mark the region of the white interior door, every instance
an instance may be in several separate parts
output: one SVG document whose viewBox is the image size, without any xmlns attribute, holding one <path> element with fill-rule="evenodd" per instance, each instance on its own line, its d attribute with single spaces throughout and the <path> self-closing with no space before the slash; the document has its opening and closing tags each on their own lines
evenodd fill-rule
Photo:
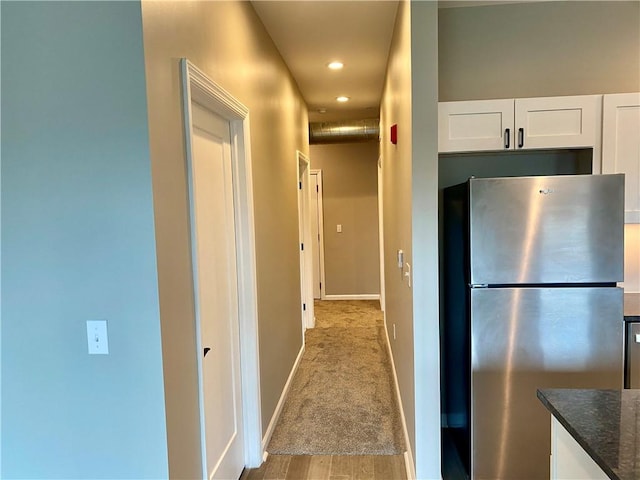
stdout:
<svg viewBox="0 0 640 480">
<path fill-rule="evenodd" d="M 303 335 L 306 328 L 313 328 L 315 325 L 313 295 L 313 273 L 311 249 L 312 242 L 311 237 L 310 200 L 309 196 L 310 182 L 310 163 L 308 158 L 300 152 L 297 152 L 298 164 L 298 180 L 299 182 L 298 197 L 299 231 L 300 247 L 300 267 L 301 289 L 302 313 L 302 327 Z"/>
<path fill-rule="evenodd" d="M 192 106 L 193 135 L 192 140 L 192 212 L 195 255 L 197 315 L 200 329 L 202 364 L 202 381 L 206 470 L 208 479 L 238 479 L 244 467 L 244 456 L 240 364 L 236 249 L 230 138 L 229 123 L 193 101 Z"/>
<path fill-rule="evenodd" d="M 323 216 L 322 207 L 322 174 L 321 170 L 311 170 L 311 178 L 310 199 L 311 233 L 313 272 L 313 295 L 314 299 L 319 299 L 323 298 L 323 283 L 324 279 L 323 264 L 323 224 L 322 220 Z"/>
</svg>

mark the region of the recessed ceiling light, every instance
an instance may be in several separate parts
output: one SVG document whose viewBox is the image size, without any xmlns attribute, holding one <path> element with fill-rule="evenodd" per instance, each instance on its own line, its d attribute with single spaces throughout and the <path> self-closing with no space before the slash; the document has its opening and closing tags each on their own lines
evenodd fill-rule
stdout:
<svg viewBox="0 0 640 480">
<path fill-rule="evenodd" d="M 339 102 L 346 102 L 350 100 L 350 97 L 344 96 L 340 96 L 335 99 Z"/>
<path fill-rule="evenodd" d="M 334 62 L 331 62 L 327 65 L 329 69 L 336 70 L 342 69 L 344 66 L 345 65 L 341 62 L 337 61 L 332 61 Z"/>
<path fill-rule="evenodd" d="M 317 110 L 319 114 L 320 113 L 323 114 L 327 112 L 327 109 L 323 107 Z"/>
</svg>

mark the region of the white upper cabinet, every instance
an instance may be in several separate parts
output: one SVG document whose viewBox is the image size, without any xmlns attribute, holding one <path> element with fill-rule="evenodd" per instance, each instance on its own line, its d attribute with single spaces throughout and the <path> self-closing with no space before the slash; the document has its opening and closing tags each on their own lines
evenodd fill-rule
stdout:
<svg viewBox="0 0 640 480">
<path fill-rule="evenodd" d="M 640 223 L 640 93 L 629 93 L 627 94 L 618 94 L 604 95 L 603 106 L 602 173 L 625 173 L 625 223 Z"/>
<path fill-rule="evenodd" d="M 498 150 L 594 147 L 594 165 L 599 165 L 599 158 L 601 106 L 602 95 L 584 96 L 554 97 L 539 98 L 446 102 L 439 103 L 439 152 L 460 152 Z"/>
<path fill-rule="evenodd" d="M 514 102 L 512 98 L 505 100 L 491 100 L 448 102 L 439 102 L 439 152 L 486 151 L 508 149 L 512 147 L 514 120 Z"/>
<path fill-rule="evenodd" d="M 538 149 L 556 148 L 593 147 L 600 144 L 601 95 L 551 97 L 543 98 L 515 99 L 516 148 Z"/>
</svg>

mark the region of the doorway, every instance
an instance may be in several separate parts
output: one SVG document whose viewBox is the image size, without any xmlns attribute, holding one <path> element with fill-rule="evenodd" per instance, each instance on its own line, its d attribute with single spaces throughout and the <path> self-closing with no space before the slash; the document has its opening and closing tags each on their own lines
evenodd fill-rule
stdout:
<svg viewBox="0 0 640 480">
<path fill-rule="evenodd" d="M 183 111 L 188 176 L 195 315 L 199 395 L 202 455 L 202 467 L 207 478 L 237 478 L 245 467 L 259 466 L 262 460 L 259 372 L 257 341 L 257 301 L 252 189 L 248 123 L 248 109 L 213 82 L 187 59 L 182 59 Z"/>
</svg>

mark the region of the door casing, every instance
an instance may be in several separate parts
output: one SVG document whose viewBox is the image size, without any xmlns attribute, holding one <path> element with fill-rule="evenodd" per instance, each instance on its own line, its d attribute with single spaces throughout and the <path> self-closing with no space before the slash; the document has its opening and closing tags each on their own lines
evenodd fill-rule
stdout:
<svg viewBox="0 0 640 480">
<path fill-rule="evenodd" d="M 322 179 L 322 170 L 318 169 L 312 169 L 309 174 L 316 177 L 316 182 L 311 181 L 311 186 L 316 185 L 318 190 L 314 193 L 317 195 L 316 210 L 310 212 L 311 216 L 317 216 L 316 220 L 318 227 L 318 233 L 317 246 L 318 252 L 313 251 L 313 255 L 318 257 L 319 267 L 319 271 L 315 273 L 315 266 L 313 280 L 320 283 L 320 298 L 321 300 L 325 298 L 325 279 L 324 256 L 324 235 L 323 212 Z M 314 247 L 316 244 L 316 239 L 311 238 Z M 310 195 L 314 195 L 313 188 L 311 188 Z M 314 205 L 312 201 L 310 205 Z"/>
<path fill-rule="evenodd" d="M 249 109 L 210 79 L 185 57 L 180 62 L 182 75 L 183 117 L 185 132 L 186 156 L 189 167 L 192 160 L 192 126 L 191 103 L 195 101 L 217 115 L 230 122 L 232 156 L 234 212 L 236 226 L 236 256 L 238 279 L 238 302 L 243 411 L 245 467 L 257 467 L 261 465 L 264 452 L 261 443 L 261 409 L 258 343 L 257 283 L 256 272 L 252 169 L 250 149 Z M 198 374 L 203 472 L 206 476 L 206 452 L 203 403 L 202 348 L 200 337 L 200 320 L 196 312 L 196 350 Z M 193 180 L 189 177 L 189 191 Z"/>
</svg>

